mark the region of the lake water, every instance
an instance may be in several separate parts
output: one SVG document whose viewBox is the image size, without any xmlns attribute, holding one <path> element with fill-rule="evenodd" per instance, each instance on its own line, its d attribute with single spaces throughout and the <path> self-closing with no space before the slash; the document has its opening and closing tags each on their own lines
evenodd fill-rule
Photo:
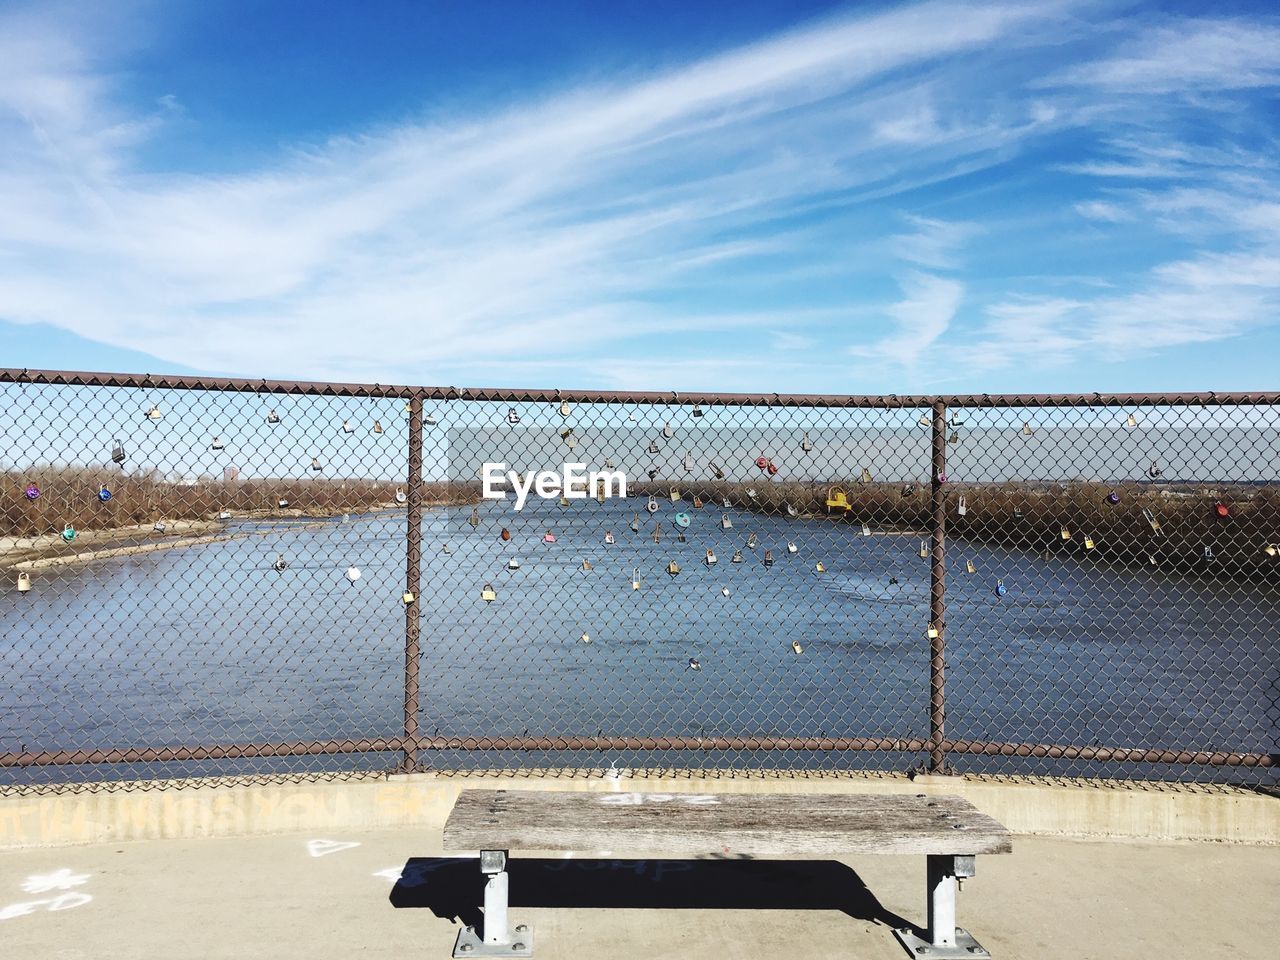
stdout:
<svg viewBox="0 0 1280 960">
<path fill-rule="evenodd" d="M 520 515 L 501 502 L 484 504 L 476 529 L 464 522 L 471 509 L 426 514 L 423 540 L 421 733 L 451 736 L 696 735 L 928 737 L 928 566 L 918 536 L 860 535 L 856 526 L 728 511 L 733 528 L 721 528 L 722 510 L 664 503 L 652 518 L 636 501 L 530 502 Z M 54 749 L 339 739 L 399 735 L 403 689 L 404 516 L 380 514 L 318 524 L 237 524 L 244 537 L 226 542 L 40 571 L 26 596 L 7 587 L 0 604 L 0 750 Z M 1215 582 L 956 542 L 949 544 L 947 735 L 967 739 L 1256 752 L 1277 752 L 1280 593 L 1275 586 Z M 908 768 L 920 757 L 893 753 L 569 753 L 526 755 L 456 751 L 422 756 L 436 766 L 699 766 Z M 398 754 L 0 771 L 0 779 L 25 781 L 392 766 Z M 953 756 L 958 769 L 1276 783 L 1273 772 Z M 692 514 L 687 543 L 676 543 L 675 509 Z M 495 603 L 480 599 L 486 582 L 497 590 Z M 343 575 L 350 564 L 363 574 L 353 585 Z M 277 553 L 289 561 L 283 573 L 270 568 Z M 715 567 L 702 563 L 708 546 L 718 555 Z M 664 572 L 671 559 L 683 568 L 676 578 Z M 770 569 L 760 561 L 767 547 L 777 560 Z M 760 548 L 742 548 L 752 531 Z M 628 529 L 638 509 L 642 531 Z"/>
</svg>

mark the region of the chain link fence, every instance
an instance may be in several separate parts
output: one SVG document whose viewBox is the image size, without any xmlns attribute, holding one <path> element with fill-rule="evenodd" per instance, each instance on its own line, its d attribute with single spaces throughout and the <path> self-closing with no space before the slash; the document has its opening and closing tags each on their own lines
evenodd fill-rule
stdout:
<svg viewBox="0 0 1280 960">
<path fill-rule="evenodd" d="M 195 776 L 479 768 L 641 768 L 747 770 L 902 770 L 1276 786 L 1280 738 L 1280 497 L 1280 395 L 1084 397 L 851 397 L 561 393 L 191 379 L 7 370 L 0 372 L 0 568 L 0 785 L 147 780 Z"/>
</svg>

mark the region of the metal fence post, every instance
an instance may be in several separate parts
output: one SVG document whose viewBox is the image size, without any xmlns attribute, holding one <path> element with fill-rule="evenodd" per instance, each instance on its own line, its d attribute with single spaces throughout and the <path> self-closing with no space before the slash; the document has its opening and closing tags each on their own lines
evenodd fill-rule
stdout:
<svg viewBox="0 0 1280 960">
<path fill-rule="evenodd" d="M 946 479 L 946 427 L 947 407 L 943 401 L 937 399 L 933 405 L 932 419 L 931 518 L 931 580 L 929 620 L 933 627 L 930 640 L 930 755 L 928 768 L 930 773 L 943 773 L 947 764 L 943 744 L 945 729 L 945 505 L 943 486 Z"/>
<path fill-rule="evenodd" d="M 404 755 L 402 765 L 403 772 L 413 772 L 417 767 L 417 745 L 419 697 L 421 540 L 423 443 L 423 402 L 420 395 L 413 395 L 408 404 L 409 418 L 407 497 L 406 562 L 405 590 L 406 594 L 405 618 Z"/>
</svg>

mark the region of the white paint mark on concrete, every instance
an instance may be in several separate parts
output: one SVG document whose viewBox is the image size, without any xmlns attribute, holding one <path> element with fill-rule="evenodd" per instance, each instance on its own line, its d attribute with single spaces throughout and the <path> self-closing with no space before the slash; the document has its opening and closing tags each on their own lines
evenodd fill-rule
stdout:
<svg viewBox="0 0 1280 960">
<path fill-rule="evenodd" d="M 93 899 L 90 895 L 80 892 L 67 892 L 54 898 L 21 902 L 9 905 L 0 909 L 0 921 L 32 914 L 42 907 L 46 910 L 52 912 L 75 908 L 89 903 Z"/>
<path fill-rule="evenodd" d="M 48 904 L 47 908 L 50 912 L 74 908 L 91 902 L 92 897 L 82 892 L 69 892 L 45 902 Z"/>
<path fill-rule="evenodd" d="M 41 909 L 52 912 L 75 908 L 91 902 L 92 896 L 82 892 L 64 892 L 55 897 L 14 903 L 0 908 L 0 921 L 30 915 Z M 75 874 L 67 867 L 46 873 L 29 875 L 20 885 L 24 892 L 32 894 L 48 893 L 56 891 L 68 891 L 87 882 L 91 874 Z"/>
<path fill-rule="evenodd" d="M 0 921 L 11 919 L 35 912 L 36 909 L 47 901 L 31 901 L 29 902 L 22 902 L 9 905 L 0 909 Z"/>
<path fill-rule="evenodd" d="M 329 855 L 338 852 L 360 846 L 360 842 L 348 841 L 339 841 L 324 839 L 314 839 L 307 842 L 306 847 L 310 856 L 316 858 Z"/>
<path fill-rule="evenodd" d="M 475 860 L 480 856 L 478 851 L 473 856 L 467 857 L 450 856 L 411 862 L 403 867 L 391 867 L 374 873 L 371 875 L 406 888 L 421 886 L 427 882 L 431 873 L 444 867 L 462 860 Z"/>
<path fill-rule="evenodd" d="M 69 890 L 74 887 L 82 885 L 88 881 L 90 874 L 73 874 L 69 868 L 63 868 L 49 873 L 32 875 L 22 882 L 21 886 L 24 892 L 35 894 L 47 893 L 56 890 Z"/>
</svg>

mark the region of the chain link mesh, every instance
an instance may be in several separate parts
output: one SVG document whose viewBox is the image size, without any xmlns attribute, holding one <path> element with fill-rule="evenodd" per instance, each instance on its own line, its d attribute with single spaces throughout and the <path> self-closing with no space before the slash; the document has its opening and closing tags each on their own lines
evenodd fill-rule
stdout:
<svg viewBox="0 0 1280 960">
<path fill-rule="evenodd" d="M 607 396 L 8 373 L 2 379 L 0 666 L 0 784 L 423 769 L 662 767 L 691 770 L 930 770 L 1275 787 L 1280 690 L 1276 637 L 1280 566 L 1280 399 L 1252 398 L 823 398 Z M 569 496 L 482 497 L 484 464 L 511 484 L 571 465 L 626 477 L 626 498 L 586 482 Z"/>
</svg>

